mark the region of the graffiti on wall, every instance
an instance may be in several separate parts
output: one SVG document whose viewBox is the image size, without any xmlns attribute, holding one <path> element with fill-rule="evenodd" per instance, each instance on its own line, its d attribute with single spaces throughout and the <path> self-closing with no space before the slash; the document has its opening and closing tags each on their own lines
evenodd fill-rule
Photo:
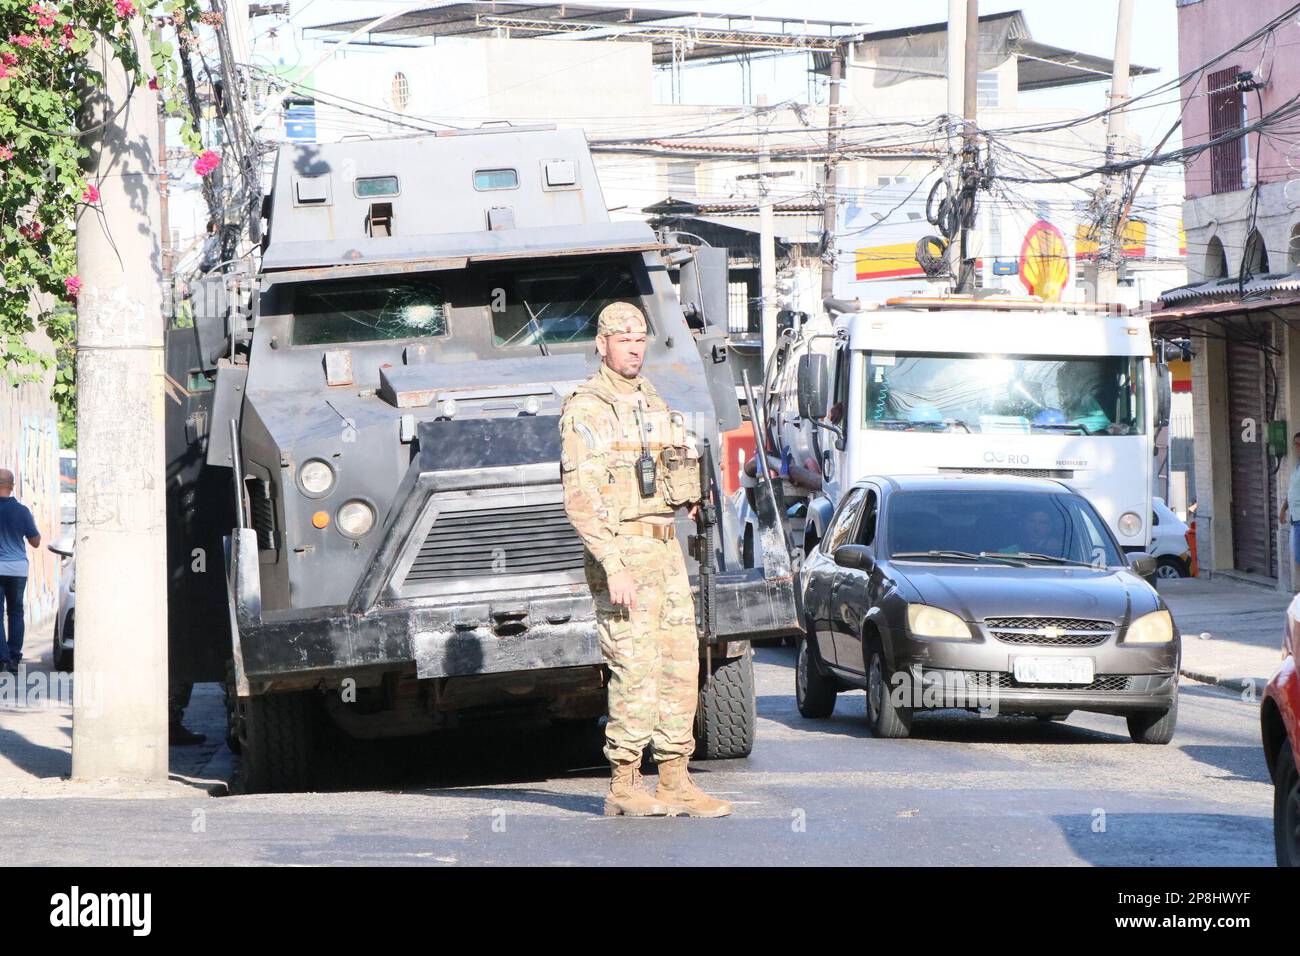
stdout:
<svg viewBox="0 0 1300 956">
<path fill-rule="evenodd" d="M 0 467 L 10 469 L 15 475 L 15 496 L 30 508 L 43 540 L 42 548 L 28 551 L 29 573 L 25 601 L 28 625 L 40 624 L 56 613 L 59 590 L 60 559 L 43 545 L 60 537 L 59 479 L 59 449 L 56 411 L 44 383 L 23 383 L 20 387 L 0 389 Z"/>
</svg>

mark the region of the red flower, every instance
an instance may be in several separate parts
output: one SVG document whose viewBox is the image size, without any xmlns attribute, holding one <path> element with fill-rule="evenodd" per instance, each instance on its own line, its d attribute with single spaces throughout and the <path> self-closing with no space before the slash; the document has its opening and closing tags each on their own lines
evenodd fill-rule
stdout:
<svg viewBox="0 0 1300 956">
<path fill-rule="evenodd" d="M 84 190 L 81 198 L 86 202 L 92 204 L 99 202 L 100 198 L 100 192 L 97 186 L 93 184 L 88 184 Z"/>
<path fill-rule="evenodd" d="M 0 79 L 7 79 L 16 74 L 12 73 L 6 65 L 0 63 Z"/>
<path fill-rule="evenodd" d="M 218 167 L 221 162 L 221 158 L 219 154 L 211 150 L 207 150 L 196 159 L 193 167 L 195 172 L 201 176 L 206 176 Z"/>
<path fill-rule="evenodd" d="M 159 85 L 157 77 L 150 77 L 148 81 L 148 85 L 149 89 L 154 90 L 159 90 Z"/>
<path fill-rule="evenodd" d="M 43 227 L 39 221 L 35 221 L 25 224 L 19 227 L 20 234 L 32 241 L 37 241 L 43 236 Z"/>
<path fill-rule="evenodd" d="M 115 0 L 114 5 L 116 11 L 119 17 L 128 18 L 135 15 L 137 12 L 132 0 Z"/>
<path fill-rule="evenodd" d="M 28 35 L 11 35 L 9 39 L 12 42 L 23 48 L 28 48 L 35 42 L 35 38 Z"/>
<path fill-rule="evenodd" d="M 64 282 L 66 293 L 70 299 L 76 300 L 82 288 L 82 281 L 78 275 L 72 275 L 64 278 Z"/>
<path fill-rule="evenodd" d="M 38 25 L 43 28 L 49 28 L 55 24 L 55 11 L 52 9 L 48 9 L 39 4 L 31 4 L 27 10 L 36 16 Z"/>
<path fill-rule="evenodd" d="M 18 62 L 18 56 L 10 52 L 0 52 L 0 58 L 5 66 L 15 66 Z"/>
<path fill-rule="evenodd" d="M 6 145 L 0 145 L 0 161 L 7 161 L 13 158 L 13 151 Z"/>
</svg>

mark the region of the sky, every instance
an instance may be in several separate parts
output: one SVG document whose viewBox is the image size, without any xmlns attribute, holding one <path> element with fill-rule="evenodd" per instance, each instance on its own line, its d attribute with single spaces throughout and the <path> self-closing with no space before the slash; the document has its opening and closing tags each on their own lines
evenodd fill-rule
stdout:
<svg viewBox="0 0 1300 956">
<path fill-rule="evenodd" d="M 947 17 L 947 0 L 857 0 L 737 0 L 733 2 L 676 3 L 666 0 L 637 6 L 695 13 L 821 19 L 861 23 L 868 30 L 881 30 L 941 21 Z M 1086 4 L 1065 3 L 1060 0 L 1023 0 L 1019 3 L 981 0 L 981 15 L 1017 10 L 1024 12 L 1033 38 L 1040 42 L 1110 58 L 1113 54 L 1118 0 L 1094 0 Z M 1177 76 L 1177 21 L 1175 0 L 1135 0 L 1131 55 L 1132 63 L 1157 68 L 1158 74 L 1133 78 L 1132 93 L 1137 95 Z M 424 6 L 411 0 L 291 0 L 291 21 L 295 29 L 343 20 L 378 16 L 403 8 Z M 1057 106 L 1091 112 L 1105 107 L 1108 84 L 1104 82 L 1021 95 L 1022 106 Z M 1152 101 L 1165 104 L 1131 113 L 1130 130 L 1149 146 L 1159 139 L 1178 116 L 1177 94 L 1162 94 Z M 311 43 L 310 50 L 294 49 L 294 41 L 280 30 L 282 41 L 277 55 L 292 63 L 300 59 L 315 60 L 317 46 Z M 764 81 L 764 69 L 754 69 L 755 91 Z M 717 83 L 738 85 L 734 78 L 719 74 Z M 263 19 L 254 26 L 255 34 L 275 21 Z M 265 50 L 264 42 L 254 42 L 256 54 Z M 770 79 L 774 81 L 778 71 L 772 67 Z"/>
</svg>

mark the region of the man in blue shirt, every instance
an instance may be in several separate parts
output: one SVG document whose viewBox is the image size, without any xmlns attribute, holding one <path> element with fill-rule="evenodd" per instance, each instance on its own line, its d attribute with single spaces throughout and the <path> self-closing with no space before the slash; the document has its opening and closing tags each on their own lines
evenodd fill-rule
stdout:
<svg viewBox="0 0 1300 956">
<path fill-rule="evenodd" d="M 28 562 L 23 540 L 33 548 L 40 547 L 41 539 L 30 510 L 13 497 L 15 479 L 11 471 L 0 469 L 0 597 L 7 617 L 7 640 L 0 645 L 0 665 L 9 672 L 16 673 L 21 654 L 24 636 L 24 617 L 23 600 L 28 572 Z"/>
</svg>

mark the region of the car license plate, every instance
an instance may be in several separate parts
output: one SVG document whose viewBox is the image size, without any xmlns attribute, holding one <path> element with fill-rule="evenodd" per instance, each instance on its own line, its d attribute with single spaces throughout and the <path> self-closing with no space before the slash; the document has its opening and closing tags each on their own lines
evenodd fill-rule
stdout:
<svg viewBox="0 0 1300 956">
<path fill-rule="evenodd" d="M 1094 680 L 1094 662 L 1092 658 L 1084 657 L 1016 657 L 1013 662 L 1013 670 L 1016 681 L 1020 683 L 1037 684 L 1057 684 L 1088 685 Z"/>
</svg>

